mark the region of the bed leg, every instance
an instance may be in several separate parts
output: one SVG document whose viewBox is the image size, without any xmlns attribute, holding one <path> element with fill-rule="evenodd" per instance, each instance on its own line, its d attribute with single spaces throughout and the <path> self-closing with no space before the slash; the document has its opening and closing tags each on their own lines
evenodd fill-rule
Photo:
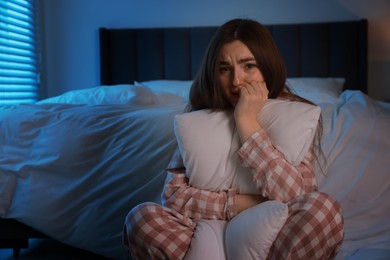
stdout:
<svg viewBox="0 0 390 260">
<path fill-rule="evenodd" d="M 5 239 L 1 239 L 0 237 L 0 249 L 12 249 L 13 257 L 14 259 L 18 259 L 22 248 L 28 248 L 29 246 L 29 239 L 27 238 L 21 238 Z"/>
<path fill-rule="evenodd" d="M 20 250 L 22 249 L 18 248 L 13 248 L 13 257 L 16 259 L 18 259 L 20 255 Z"/>
</svg>

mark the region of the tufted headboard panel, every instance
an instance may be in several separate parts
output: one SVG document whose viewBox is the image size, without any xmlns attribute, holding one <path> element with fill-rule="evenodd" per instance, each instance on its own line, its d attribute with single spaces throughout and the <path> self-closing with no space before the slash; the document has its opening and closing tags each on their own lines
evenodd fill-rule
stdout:
<svg viewBox="0 0 390 260">
<path fill-rule="evenodd" d="M 131 84 L 135 81 L 162 79 L 189 80 L 194 78 L 202 60 L 205 51 L 217 27 L 195 27 L 181 28 L 151 28 L 147 29 L 127 28 L 114 29 L 100 28 L 99 32 L 100 46 L 100 58 L 101 85 Z M 281 52 L 286 64 L 288 77 L 346 77 L 345 89 L 357 89 L 367 92 L 367 20 L 354 21 L 276 25 L 266 25 L 273 36 Z"/>
</svg>

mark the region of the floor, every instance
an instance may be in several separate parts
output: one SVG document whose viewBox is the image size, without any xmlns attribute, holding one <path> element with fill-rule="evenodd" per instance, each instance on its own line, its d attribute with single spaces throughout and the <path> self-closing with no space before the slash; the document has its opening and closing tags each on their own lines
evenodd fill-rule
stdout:
<svg viewBox="0 0 390 260">
<path fill-rule="evenodd" d="M 43 238 L 45 239 L 30 239 L 29 244 L 29 248 L 25 249 L 21 249 L 20 253 L 19 258 L 13 258 L 13 249 L 0 249 L 0 260 L 13 260 L 17 259 L 22 260 L 53 260 L 51 259 L 59 260 L 63 259 L 80 260 L 103 260 L 108 259 L 101 256 L 79 249 L 72 247 L 66 245 L 51 239 Z"/>
</svg>

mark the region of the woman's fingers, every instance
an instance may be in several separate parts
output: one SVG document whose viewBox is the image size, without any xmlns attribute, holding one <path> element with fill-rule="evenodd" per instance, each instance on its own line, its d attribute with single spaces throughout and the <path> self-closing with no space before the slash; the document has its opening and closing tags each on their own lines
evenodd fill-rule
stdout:
<svg viewBox="0 0 390 260">
<path fill-rule="evenodd" d="M 241 94 L 255 95 L 256 97 L 264 99 L 268 98 L 268 90 L 264 81 L 260 82 L 258 82 L 252 81 L 254 82 L 246 83 L 241 89 Z"/>
</svg>

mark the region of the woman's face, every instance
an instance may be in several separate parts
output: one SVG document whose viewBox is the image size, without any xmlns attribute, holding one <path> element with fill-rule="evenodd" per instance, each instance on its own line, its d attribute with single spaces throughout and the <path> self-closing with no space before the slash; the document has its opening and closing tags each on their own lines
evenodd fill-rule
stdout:
<svg viewBox="0 0 390 260">
<path fill-rule="evenodd" d="M 221 87 L 226 98 L 232 106 L 235 106 L 238 102 L 240 90 L 245 84 L 254 83 L 261 84 L 264 80 L 263 76 L 259 69 L 254 56 L 245 44 L 238 40 L 233 41 L 233 42 L 225 44 L 222 48 L 220 54 L 219 74 L 218 77 L 219 86 Z"/>
</svg>

